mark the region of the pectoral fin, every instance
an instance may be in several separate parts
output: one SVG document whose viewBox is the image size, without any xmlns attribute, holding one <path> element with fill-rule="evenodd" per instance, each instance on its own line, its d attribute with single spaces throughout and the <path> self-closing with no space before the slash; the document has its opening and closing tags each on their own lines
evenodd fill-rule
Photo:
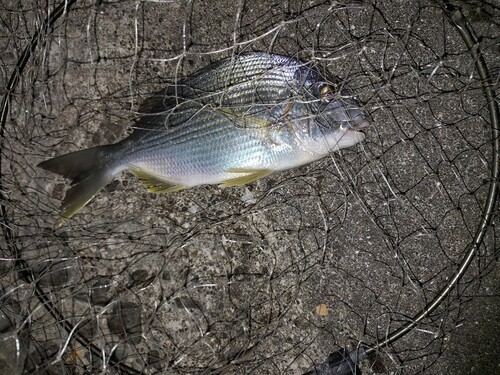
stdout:
<svg viewBox="0 0 500 375">
<path fill-rule="evenodd" d="M 149 192 L 160 193 L 166 193 L 179 191 L 187 188 L 186 186 L 177 184 L 161 179 L 154 175 L 140 168 L 136 167 L 130 167 L 130 172 L 134 174 L 145 187 Z"/>
<path fill-rule="evenodd" d="M 270 146 L 281 144 L 278 139 L 281 129 L 285 129 L 281 124 L 276 122 L 277 121 L 272 122 L 254 115 L 241 112 L 225 108 L 223 109 L 219 108 L 218 111 L 228 118 L 236 128 L 243 130 L 258 130 L 258 132 L 254 132 L 254 135 L 263 141 Z"/>
<path fill-rule="evenodd" d="M 226 108 L 220 108 L 217 110 L 224 114 L 227 118 L 231 120 L 236 127 L 243 129 L 259 129 L 263 130 L 272 126 L 272 122 L 266 120 L 253 115 L 244 113 Z"/>
<path fill-rule="evenodd" d="M 241 186 L 253 182 L 266 176 L 272 173 L 274 170 L 266 169 L 250 169 L 236 168 L 232 168 L 225 171 L 229 173 L 246 174 L 239 177 L 232 178 L 224 181 L 218 186 L 223 187 Z"/>
</svg>

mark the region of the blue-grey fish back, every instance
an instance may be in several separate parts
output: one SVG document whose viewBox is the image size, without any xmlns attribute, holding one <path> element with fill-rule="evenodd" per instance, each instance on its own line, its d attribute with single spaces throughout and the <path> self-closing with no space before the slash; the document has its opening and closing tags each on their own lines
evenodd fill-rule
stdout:
<svg viewBox="0 0 500 375">
<path fill-rule="evenodd" d="M 318 72 L 302 61 L 286 56 L 261 52 L 247 52 L 214 63 L 200 70 L 193 75 L 183 79 L 147 99 L 139 109 L 140 117 L 137 128 L 141 129 L 143 124 L 158 123 L 156 115 L 164 116 L 173 109 L 184 110 L 196 110 L 207 104 L 225 106 L 237 106 L 240 111 L 244 107 L 248 107 L 260 104 L 272 104 L 292 97 L 300 90 L 306 88 L 318 80 Z M 169 126 L 174 127 L 185 122 L 183 117 L 182 121 L 170 121 Z"/>
</svg>

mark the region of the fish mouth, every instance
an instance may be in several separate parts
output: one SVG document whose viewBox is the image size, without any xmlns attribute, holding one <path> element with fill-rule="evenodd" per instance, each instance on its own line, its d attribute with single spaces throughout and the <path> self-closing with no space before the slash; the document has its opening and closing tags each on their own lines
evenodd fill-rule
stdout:
<svg viewBox="0 0 500 375">
<path fill-rule="evenodd" d="M 370 126 L 370 122 L 364 116 L 360 115 L 358 115 L 351 121 L 351 125 L 349 129 L 349 130 L 358 131 L 362 131 Z"/>
<path fill-rule="evenodd" d="M 346 137 L 344 141 L 348 146 L 350 146 L 363 141 L 366 137 L 366 129 L 370 126 L 370 122 L 364 116 L 360 115 L 355 117 L 355 118 L 349 122 L 349 127 L 347 127 L 345 135 Z"/>
<path fill-rule="evenodd" d="M 352 134 L 356 134 L 364 139 L 366 136 L 366 130 L 370 125 L 369 121 L 363 116 L 357 116 L 355 119 L 350 122 L 350 126 L 346 129 L 348 133 Z"/>
</svg>

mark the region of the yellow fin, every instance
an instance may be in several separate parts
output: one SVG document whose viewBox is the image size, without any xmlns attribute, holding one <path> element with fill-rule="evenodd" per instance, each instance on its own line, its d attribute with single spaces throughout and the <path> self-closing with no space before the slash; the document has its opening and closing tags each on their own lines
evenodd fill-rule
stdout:
<svg viewBox="0 0 500 375">
<path fill-rule="evenodd" d="M 160 193 L 166 193 L 178 191 L 188 188 L 183 185 L 178 185 L 161 179 L 137 167 L 131 167 L 129 172 L 133 173 L 146 188 L 149 192 Z"/>
<path fill-rule="evenodd" d="M 274 171 L 270 169 L 255 169 L 235 168 L 232 168 L 225 171 L 231 173 L 243 173 L 246 175 L 238 177 L 229 179 L 222 182 L 219 186 L 224 187 L 241 186 L 255 181 L 264 177 L 272 173 Z"/>
</svg>

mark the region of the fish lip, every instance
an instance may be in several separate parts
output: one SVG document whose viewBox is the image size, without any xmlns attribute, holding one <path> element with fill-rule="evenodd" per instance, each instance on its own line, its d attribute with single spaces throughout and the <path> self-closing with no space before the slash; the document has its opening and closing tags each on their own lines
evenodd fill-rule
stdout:
<svg viewBox="0 0 500 375">
<path fill-rule="evenodd" d="M 353 124 L 350 129 L 355 130 L 359 130 L 367 128 L 370 126 L 370 123 L 366 118 L 359 116 L 353 120 Z"/>
<path fill-rule="evenodd" d="M 366 129 L 370 126 L 370 122 L 365 119 L 361 119 L 363 120 L 358 120 L 351 122 L 348 126 L 344 128 L 347 131 L 354 132 L 358 132 L 365 133 Z"/>
</svg>

